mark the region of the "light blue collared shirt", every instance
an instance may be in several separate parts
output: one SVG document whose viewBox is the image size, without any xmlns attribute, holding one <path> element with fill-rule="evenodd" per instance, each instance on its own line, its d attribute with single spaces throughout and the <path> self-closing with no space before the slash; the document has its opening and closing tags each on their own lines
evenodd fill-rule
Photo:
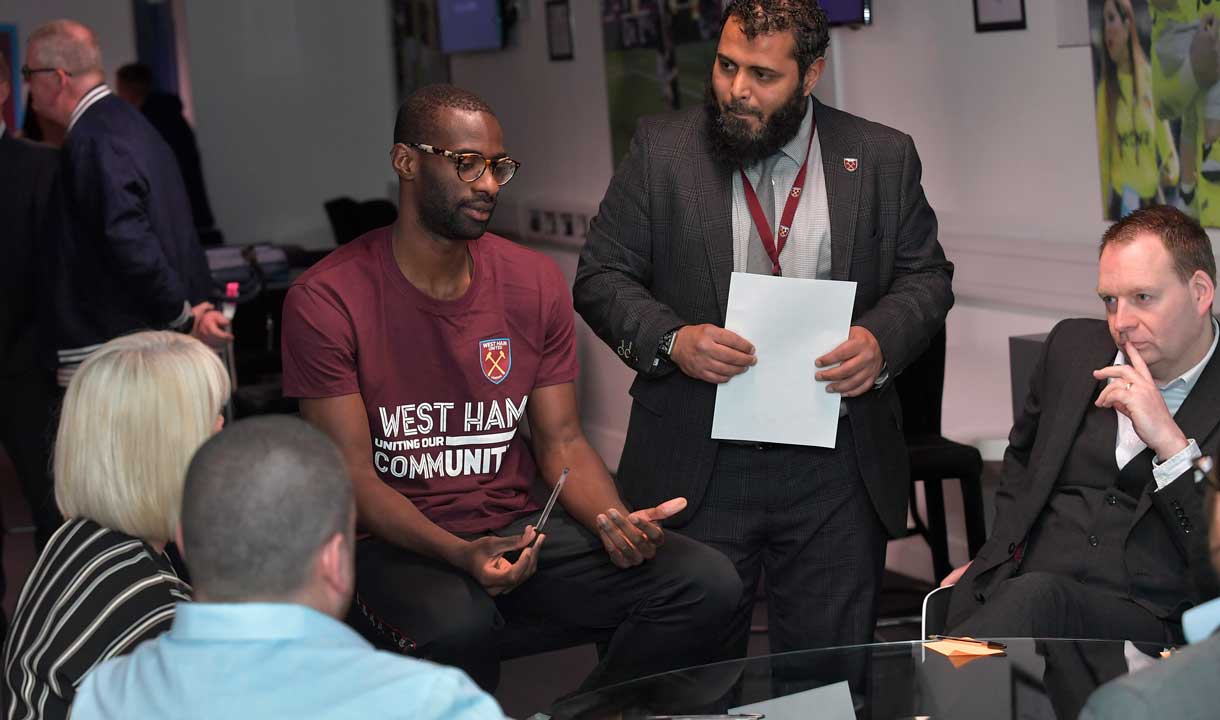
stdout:
<svg viewBox="0 0 1220 720">
<path fill-rule="evenodd" d="M 294 604 L 264 603 L 198 603 L 179 603 L 171 631 L 138 647 L 132 654 L 110 660 L 87 675 L 77 693 L 70 716 L 75 720 L 137 718 L 298 718 L 424 718 L 478 720 L 505 717 L 493 698 L 479 690 L 462 671 L 377 650 L 343 623 L 307 607 Z"/>
<path fill-rule="evenodd" d="M 1208 638 L 1220 628 L 1220 597 L 1194 607 L 1188 610 L 1183 614 L 1182 621 L 1184 635 L 1187 642 L 1192 644 L 1200 642 Z"/>
<path fill-rule="evenodd" d="M 1220 341 L 1220 323 L 1213 317 L 1211 322 L 1213 339 L 1208 351 L 1199 363 L 1165 385 L 1158 388 L 1171 415 L 1175 416 L 1187 397 L 1198 381 L 1215 352 Z M 1190 438 L 1187 446 L 1168 459 L 1155 458 L 1153 462 L 1153 474 L 1158 492 L 1190 468 L 1193 461 L 1202 456 L 1195 439 Z M 1115 409 L 1118 422 L 1115 451 L 1117 464 L 1120 469 L 1147 447 L 1136 433 L 1130 418 Z M 1124 352 L 1119 350 L 1114 365 L 1128 365 Z"/>
</svg>

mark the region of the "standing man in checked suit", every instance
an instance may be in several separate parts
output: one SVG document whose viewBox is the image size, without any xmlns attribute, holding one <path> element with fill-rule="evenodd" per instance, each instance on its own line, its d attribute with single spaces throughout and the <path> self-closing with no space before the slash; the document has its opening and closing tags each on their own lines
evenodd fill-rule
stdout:
<svg viewBox="0 0 1220 720">
<path fill-rule="evenodd" d="M 681 494 L 690 504 L 671 524 L 726 553 L 746 584 L 730 633 L 728 651 L 744 656 L 753 597 L 761 568 L 766 570 L 772 652 L 871 641 L 887 538 L 905 531 L 909 473 L 899 401 L 891 380 L 923 352 L 952 305 L 951 268 L 937 241 L 937 223 L 920 184 L 921 166 L 910 136 L 828 107 L 809 96 L 823 71 L 829 37 L 825 14 L 814 0 L 735 0 L 727 4 L 706 106 L 643 121 L 607 192 L 582 253 L 574 290 L 575 307 L 594 331 L 636 372 L 630 424 L 617 478 L 625 498 L 639 508 Z M 716 385 L 751 368 L 755 351 L 749 340 L 723 328 L 733 270 L 857 282 L 849 339 L 809 365 L 811 374 L 845 397 L 834 449 L 711 440 Z M 766 247 L 763 237 L 790 215 L 783 249 Z M 760 210 L 774 215 L 758 223 L 746 197 L 756 187 Z M 793 193 L 802 164 L 807 164 L 807 182 Z"/>
</svg>

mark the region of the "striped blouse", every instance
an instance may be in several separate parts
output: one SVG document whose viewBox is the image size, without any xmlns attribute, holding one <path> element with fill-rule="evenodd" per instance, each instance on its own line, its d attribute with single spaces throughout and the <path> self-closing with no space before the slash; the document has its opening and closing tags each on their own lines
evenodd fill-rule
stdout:
<svg viewBox="0 0 1220 720">
<path fill-rule="evenodd" d="M 167 558 L 140 540 L 80 518 L 67 521 L 50 539 L 22 589 L 4 645 L 3 710 L 7 720 L 65 719 L 77 688 L 88 671 L 109 658 L 130 652 L 142 641 L 170 630 L 177 601 L 190 601 L 190 587 L 175 574 Z"/>
</svg>

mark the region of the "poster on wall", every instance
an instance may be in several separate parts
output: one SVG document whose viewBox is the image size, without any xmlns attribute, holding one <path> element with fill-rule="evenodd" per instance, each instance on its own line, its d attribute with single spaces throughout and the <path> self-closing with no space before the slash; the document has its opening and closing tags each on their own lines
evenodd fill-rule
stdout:
<svg viewBox="0 0 1220 720">
<path fill-rule="evenodd" d="M 21 65 L 21 58 L 18 52 L 18 39 L 17 26 L 13 24 L 0 23 L 0 56 L 3 56 L 9 69 L 9 80 L 10 94 L 0 107 L 0 117 L 11 132 L 21 127 L 20 91 L 23 86 L 20 80 L 19 69 Z"/>
<path fill-rule="evenodd" d="M 601 0 L 601 4 L 613 156 L 616 165 L 626 155 L 638 117 L 702 104 L 717 45 L 721 18 L 721 0 Z"/>
<path fill-rule="evenodd" d="M 1117 220 L 1137 208 L 1160 203 L 1175 205 L 1210 227 L 1220 227 L 1220 112 L 1220 83 L 1215 82 L 1220 66 L 1220 37 L 1216 18 L 1195 0 L 1088 0 L 1102 208 L 1105 220 Z"/>
</svg>

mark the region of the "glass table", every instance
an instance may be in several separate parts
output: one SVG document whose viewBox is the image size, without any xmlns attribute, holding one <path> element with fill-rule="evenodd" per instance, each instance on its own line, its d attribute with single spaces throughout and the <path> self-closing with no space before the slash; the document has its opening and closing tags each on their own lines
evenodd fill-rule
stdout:
<svg viewBox="0 0 1220 720">
<path fill-rule="evenodd" d="M 624 718 L 764 717 L 773 720 L 792 718 L 857 718 L 874 720 L 924 718 L 986 718 L 990 720 L 1075 719 L 1093 689 L 1113 678 L 1157 661 L 1162 647 L 1154 644 L 1093 640 L 1047 640 L 1021 638 L 999 640 L 1006 645 L 1003 655 L 979 657 L 957 664 L 917 641 L 873 644 L 780 654 L 700 666 L 642 678 L 565 699 L 551 707 L 553 718 Z"/>
</svg>

